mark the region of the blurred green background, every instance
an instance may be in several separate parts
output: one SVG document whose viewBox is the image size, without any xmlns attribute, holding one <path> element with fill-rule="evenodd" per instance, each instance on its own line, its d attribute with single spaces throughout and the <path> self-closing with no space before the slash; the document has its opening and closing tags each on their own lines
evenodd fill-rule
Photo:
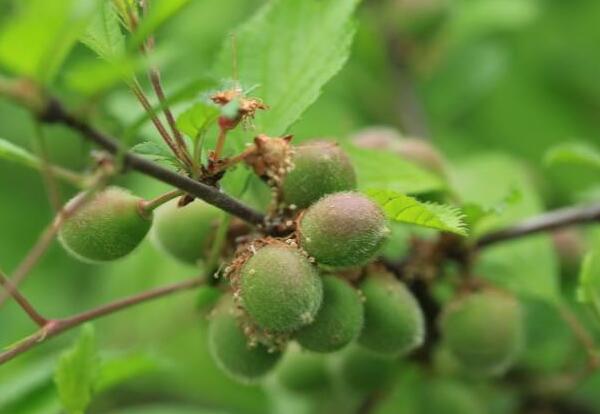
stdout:
<svg viewBox="0 0 600 414">
<path fill-rule="evenodd" d="M 345 140 L 358 130 L 373 126 L 391 126 L 405 135 L 431 140 L 453 164 L 457 191 L 473 199 L 499 200 L 521 172 L 526 175 L 534 207 L 522 209 L 522 217 L 539 210 L 597 198 L 600 193 L 598 173 L 577 167 L 549 167 L 543 163 L 545 151 L 559 143 L 578 142 L 600 145 L 600 1 L 594 0 L 366 0 L 358 7 L 356 36 L 348 63 L 326 86 L 322 95 L 291 129 L 297 141 L 324 136 Z M 195 308 L 196 294 L 185 293 L 130 309 L 94 323 L 102 355 L 122 360 L 127 380 L 95 397 L 89 411 L 95 413 L 292 413 L 335 412 L 313 399 L 289 394 L 270 378 L 264 385 L 245 386 L 232 382 L 217 369 L 208 354 L 205 339 L 206 315 Z M 55 242 L 23 286 L 23 292 L 44 314 L 60 317 L 98 305 L 115 298 L 198 274 L 198 270 L 181 265 L 158 252 L 147 239 L 133 255 L 114 263 L 98 266 L 83 264 L 69 257 Z M 249 17 L 264 2 L 256 0 L 192 0 L 157 30 L 157 54 L 167 92 L 209 74 L 229 32 Z M 53 215 L 40 174 L 0 160 L 0 268 L 9 274 L 23 258 Z M 47 343 L 0 368 L 0 413 L 58 413 L 61 409 L 51 377 L 56 357 L 78 335 L 77 330 Z M 98 125 L 117 135 L 143 112 L 124 86 L 118 84 L 86 98 L 77 80 L 97 59 L 80 43 L 69 57 L 51 89 L 80 112 L 98 116 Z M 544 375 L 581 363 L 581 352 L 554 310 L 534 295 L 527 299 L 529 342 L 520 368 Z M 433 413 L 430 408 L 416 408 L 415 401 L 432 386 L 431 375 L 406 362 L 398 363 L 393 390 L 374 412 L 389 413 Z M 505 272 L 518 271 L 523 279 L 543 268 L 565 297 L 572 300 L 576 264 L 559 263 L 545 238 L 543 264 L 532 263 L 531 257 L 517 258 L 519 247 L 513 247 L 514 267 L 490 259 L 483 267 L 500 279 Z M 91 147 L 76 134 L 58 125 L 45 127 L 51 161 L 75 169 L 87 168 Z M 519 413 L 519 391 L 507 380 L 498 384 L 456 381 L 481 399 L 480 413 Z M 0 100 L 0 137 L 27 148 L 35 148 L 33 120 L 26 111 L 5 100 Z M 35 328 L 13 302 L 0 308 L 0 344 L 7 345 L 27 335 Z M 567 398 L 584 413 L 600 412 L 600 376 L 592 377 Z M 118 180 L 142 196 L 152 197 L 167 188 L 134 172 Z M 18 16 L 25 2 L 4 0 L 0 2 L 0 30 Z M 590 243 L 600 238 L 591 230 L 584 235 Z M 60 188 L 65 199 L 75 190 L 65 185 Z M 147 124 L 139 134 L 155 134 Z M 531 286 L 535 292 L 552 287 Z"/>
</svg>

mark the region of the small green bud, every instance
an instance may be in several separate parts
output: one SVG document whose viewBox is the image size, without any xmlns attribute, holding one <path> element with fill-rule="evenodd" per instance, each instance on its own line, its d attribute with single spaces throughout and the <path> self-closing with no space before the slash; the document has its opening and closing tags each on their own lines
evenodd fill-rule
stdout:
<svg viewBox="0 0 600 414">
<path fill-rule="evenodd" d="M 393 359 L 372 352 L 363 348 L 356 346 L 352 346 L 344 350 L 340 363 L 340 373 L 343 380 L 350 388 L 356 391 L 368 393 L 381 389 L 389 385 L 393 378 L 395 368 Z"/>
<path fill-rule="evenodd" d="M 225 297 L 217 306 L 209 322 L 208 339 L 211 354 L 218 366 L 231 377 L 242 382 L 251 382 L 256 380 L 272 370 L 279 360 L 281 353 L 276 351 L 272 351 L 262 344 L 258 343 L 251 346 L 237 318 L 235 306 L 231 297 Z"/>
<path fill-rule="evenodd" d="M 352 190 L 356 188 L 356 175 L 350 160 L 344 151 L 335 142 L 321 141 L 311 141 L 295 147 L 292 159 L 294 166 L 292 170 L 285 176 L 282 188 L 284 201 L 289 205 L 295 205 L 300 209 L 306 208 L 325 195 L 336 192 Z"/>
<path fill-rule="evenodd" d="M 206 255 L 214 236 L 220 214 L 218 209 L 200 200 L 196 200 L 182 207 L 178 207 L 178 200 L 172 200 L 157 209 L 155 213 L 155 219 L 152 231 L 152 241 L 160 248 L 175 258 L 188 264 L 197 265 Z"/>
<path fill-rule="evenodd" d="M 359 343 L 372 351 L 393 356 L 405 354 L 415 349 L 423 343 L 425 328 L 423 313 L 416 299 L 403 283 L 394 278 L 391 274 L 384 272 L 372 272 L 365 279 L 360 287 L 365 298 L 364 306 L 365 312 L 365 320 Z"/>
<path fill-rule="evenodd" d="M 64 248 L 75 257 L 87 262 L 97 262 L 110 261 L 126 256 L 138 246 L 149 230 L 152 222 L 152 214 L 145 215 L 140 208 L 140 204 L 143 200 L 124 189 L 116 187 L 110 187 L 105 190 L 96 194 L 70 217 L 65 220 L 59 231 L 58 238 Z M 75 202 L 73 198 L 70 203 Z"/>
<path fill-rule="evenodd" d="M 325 359 L 323 355 L 302 351 L 288 349 L 277 369 L 276 374 L 278 381 L 286 388 L 297 393 L 312 394 L 327 391 L 331 385 Z"/>
<path fill-rule="evenodd" d="M 323 302 L 313 323 L 300 329 L 296 334 L 295 338 L 303 348 L 317 352 L 331 352 L 341 349 L 355 339 L 359 334 L 363 325 L 363 306 L 358 292 L 347 282 L 334 276 L 324 276 L 323 281 Z"/>
<path fill-rule="evenodd" d="M 515 360 L 521 348 L 523 335 L 523 323 L 521 310 L 519 304 L 515 298 L 506 294 L 495 291 L 484 291 L 468 295 L 448 305 L 441 319 L 441 332 L 447 347 L 465 369 L 479 375 L 497 375 L 503 373 Z"/>
<path fill-rule="evenodd" d="M 343 192 L 325 196 L 306 210 L 300 221 L 299 226 L 300 239 L 302 247 L 321 264 L 333 267 L 345 267 L 363 265 L 373 258 L 383 243 L 389 231 L 386 225 L 386 219 L 381 209 L 367 197 L 355 192 Z"/>
<path fill-rule="evenodd" d="M 241 285 L 240 294 L 243 306 L 249 315 L 259 327 L 275 333 L 292 332 L 312 322 L 321 304 L 323 292 L 322 283 L 316 269 L 298 250 L 283 243 L 274 243 L 260 248 L 241 268 Z"/>
</svg>

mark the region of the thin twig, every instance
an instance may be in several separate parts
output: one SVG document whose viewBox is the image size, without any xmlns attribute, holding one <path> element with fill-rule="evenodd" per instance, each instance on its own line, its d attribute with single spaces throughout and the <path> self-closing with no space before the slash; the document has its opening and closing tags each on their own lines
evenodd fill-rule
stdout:
<svg viewBox="0 0 600 414">
<path fill-rule="evenodd" d="M 523 237 L 532 234 L 548 231 L 575 224 L 580 224 L 598 222 L 600 223 L 600 203 L 589 206 L 580 206 L 572 207 L 551 211 L 522 221 L 513 226 L 486 234 L 477 241 L 475 247 L 478 248 L 483 248 L 494 244 L 500 242 Z"/>
<path fill-rule="evenodd" d="M 94 142 L 114 155 L 123 151 L 124 165 L 182 190 L 253 225 L 263 225 L 266 217 L 261 213 L 230 197 L 217 189 L 165 168 L 147 159 L 124 150 L 117 140 L 101 132 L 67 112 L 60 102 L 56 100 L 50 100 L 48 107 L 39 115 L 43 121 L 51 123 L 61 123 L 79 132 L 86 138 Z"/>
<path fill-rule="evenodd" d="M 41 315 L 35 308 L 17 289 L 0 269 L 0 284 L 3 286 L 10 296 L 14 298 L 15 300 L 35 324 L 41 327 L 45 326 L 47 324 L 48 320 Z"/>
<path fill-rule="evenodd" d="M 131 84 L 131 90 L 146 111 L 150 116 L 150 118 L 155 127 L 165 142 L 169 147 L 176 157 L 186 164 L 187 163 L 177 146 L 158 117 L 147 97 L 145 95 L 141 87 L 137 81 L 136 81 Z"/>
<path fill-rule="evenodd" d="M 72 200 L 62 207 L 51 222 L 39 237 L 35 245 L 32 247 L 27 255 L 21 262 L 13 273 L 11 279 L 11 284 L 16 287 L 20 286 L 30 272 L 50 246 L 65 220 L 71 216 L 87 202 L 94 193 L 104 186 L 106 177 L 98 175 L 88 191 L 81 193 Z M 0 292 L 0 308 L 9 296 L 6 292 Z"/>
<path fill-rule="evenodd" d="M 148 301 L 166 296 L 176 292 L 192 289 L 206 283 L 206 277 L 199 277 L 166 286 L 157 288 L 112 302 L 67 318 L 52 320 L 48 321 L 43 327 L 32 335 L 14 345 L 13 347 L 0 354 L 0 365 L 1 365 L 36 346 L 64 332 L 74 328 L 84 323 Z"/>
</svg>

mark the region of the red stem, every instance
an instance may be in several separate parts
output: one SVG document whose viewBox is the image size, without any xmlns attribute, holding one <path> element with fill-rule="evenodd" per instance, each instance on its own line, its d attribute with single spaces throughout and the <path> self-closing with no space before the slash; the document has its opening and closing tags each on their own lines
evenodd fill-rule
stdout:
<svg viewBox="0 0 600 414">
<path fill-rule="evenodd" d="M 37 324 L 40 328 L 47 324 L 47 319 L 43 317 L 25 297 L 21 295 L 15 287 L 5 275 L 1 270 L 0 273 L 0 283 L 4 287 L 11 297 L 13 297 L 15 300 L 27 314 L 33 322 Z"/>
<path fill-rule="evenodd" d="M 0 365 L 5 363 L 34 347 L 62 333 L 85 323 L 136 305 L 181 291 L 187 290 L 200 286 L 206 282 L 205 277 L 198 277 L 167 286 L 157 288 L 112 302 L 67 318 L 46 321 L 44 325 L 36 332 L 32 335 L 19 342 L 11 348 L 4 352 L 0 353 Z"/>
</svg>

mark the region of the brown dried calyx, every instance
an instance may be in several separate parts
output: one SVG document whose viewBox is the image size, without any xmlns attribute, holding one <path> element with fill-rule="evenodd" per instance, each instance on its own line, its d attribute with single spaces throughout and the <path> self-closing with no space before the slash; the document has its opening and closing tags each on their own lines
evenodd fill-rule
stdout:
<svg viewBox="0 0 600 414">
<path fill-rule="evenodd" d="M 254 147 L 252 152 L 245 158 L 245 162 L 252 168 L 257 175 L 266 181 L 271 186 L 276 187 L 280 187 L 282 181 L 285 176 L 293 167 L 292 157 L 293 151 L 290 142 L 293 136 L 289 135 L 282 137 L 269 137 L 263 133 L 254 138 Z"/>
<path fill-rule="evenodd" d="M 257 98 L 248 97 L 244 96 L 242 89 L 240 87 L 218 92 L 211 97 L 211 99 L 216 105 L 224 106 L 236 100 L 238 105 L 237 111 L 237 115 L 232 118 L 221 116 L 219 120 L 220 126 L 224 129 L 232 129 L 236 127 L 239 122 L 254 118 L 256 111 L 269 109 L 267 105 Z"/>
</svg>

